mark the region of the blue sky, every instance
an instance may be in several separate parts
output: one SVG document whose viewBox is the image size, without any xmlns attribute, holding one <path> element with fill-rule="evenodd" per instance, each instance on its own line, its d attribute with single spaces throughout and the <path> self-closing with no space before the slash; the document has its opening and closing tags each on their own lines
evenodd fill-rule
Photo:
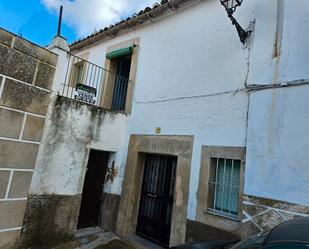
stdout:
<svg viewBox="0 0 309 249">
<path fill-rule="evenodd" d="M 137 11 L 153 4 L 156 0 L 0 0 L 0 26 L 14 33 L 22 35 L 25 38 L 42 46 L 48 45 L 57 32 L 58 13 L 60 4 L 64 5 L 64 18 L 62 28 L 62 35 L 70 42 L 83 37 L 110 24 L 118 21 L 122 18 L 132 14 Z"/>
<path fill-rule="evenodd" d="M 22 36 L 40 45 L 44 46 L 48 44 L 56 33 L 57 31 L 57 24 L 58 20 L 56 11 L 53 13 L 43 6 L 39 0 L 0 0 L 0 26 L 14 33 L 18 34 L 22 34 Z M 77 35 L 75 30 L 64 23 L 62 27 L 62 33 L 70 42 L 76 39 Z"/>
</svg>

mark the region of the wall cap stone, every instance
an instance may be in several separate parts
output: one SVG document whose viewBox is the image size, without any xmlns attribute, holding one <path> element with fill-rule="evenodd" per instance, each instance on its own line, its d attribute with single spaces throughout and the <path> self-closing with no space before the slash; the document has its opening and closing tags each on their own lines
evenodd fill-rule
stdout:
<svg viewBox="0 0 309 249">
<path fill-rule="evenodd" d="M 49 50 L 48 49 L 36 44 L 5 29 L 4 28 L 0 28 L 0 42 L 8 46 L 10 46 L 14 37 L 15 37 L 15 41 L 13 45 L 13 48 L 19 51 L 29 55 L 54 66 L 56 66 L 57 62 L 58 56 L 57 54 Z M 6 39 L 3 38 L 6 37 Z"/>
</svg>

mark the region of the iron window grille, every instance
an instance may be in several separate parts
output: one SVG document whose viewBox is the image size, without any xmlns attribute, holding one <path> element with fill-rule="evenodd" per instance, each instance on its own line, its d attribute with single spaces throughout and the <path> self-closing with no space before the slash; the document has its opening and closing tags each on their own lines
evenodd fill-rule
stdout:
<svg viewBox="0 0 309 249">
<path fill-rule="evenodd" d="M 237 220 L 238 216 L 239 204 L 240 182 L 241 161 L 239 160 L 223 158 L 211 158 L 211 168 L 209 184 L 210 192 L 209 198 L 210 204 L 207 211 L 217 215 L 226 217 Z"/>
</svg>

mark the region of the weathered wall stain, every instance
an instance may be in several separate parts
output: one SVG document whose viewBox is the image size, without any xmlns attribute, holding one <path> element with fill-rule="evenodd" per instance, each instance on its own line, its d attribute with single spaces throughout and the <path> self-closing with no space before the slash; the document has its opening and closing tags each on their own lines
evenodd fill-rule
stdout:
<svg viewBox="0 0 309 249">
<path fill-rule="evenodd" d="M 273 53 L 272 57 L 273 59 L 280 56 L 281 52 L 282 37 L 284 20 L 284 0 L 277 0 L 277 17 L 276 28 L 276 32 L 273 47 Z"/>
<path fill-rule="evenodd" d="M 110 121 L 110 117 L 114 118 L 124 116 L 123 114 L 113 113 L 109 113 L 104 109 L 71 100 L 63 97 L 58 96 L 54 99 L 50 110 L 50 114 L 47 118 L 47 127 L 44 133 L 44 142 L 40 152 L 40 156 L 38 160 L 37 169 L 40 174 L 35 174 L 32 192 L 37 193 L 80 194 L 82 190 L 84 177 L 88 158 L 89 150 L 93 144 L 100 142 L 102 134 L 110 132 L 104 129 L 104 125 Z M 112 176 L 114 177 L 118 174 L 114 168 Z"/>
<path fill-rule="evenodd" d="M 28 199 L 25 215 L 21 239 L 17 247 L 19 249 L 29 248 L 38 249 L 48 249 L 58 245 L 64 242 L 73 240 L 75 238 L 73 233 L 76 227 L 79 210 L 79 204 L 81 199 L 81 195 L 73 196 L 47 195 L 31 195 Z"/>
<path fill-rule="evenodd" d="M 24 238 L 34 240 L 38 237 L 43 237 L 46 235 L 51 244 L 59 241 L 69 239 L 76 229 L 84 180 L 90 150 L 92 145 L 101 140 L 105 132 L 111 132 L 104 128 L 111 118 L 116 119 L 125 115 L 117 113 L 109 113 L 104 109 L 82 103 L 55 95 L 49 108 L 49 113 L 46 119 L 47 124 L 43 135 L 44 139 L 40 149 L 32 184 L 31 191 L 35 200 L 44 200 L 43 202 L 39 201 L 31 202 L 27 205 L 27 210 L 29 218 L 25 219 L 24 225 L 27 229 L 23 232 Z M 53 215 L 42 215 L 40 220 L 33 218 L 42 204 L 44 209 L 48 205 L 56 205 L 57 212 L 53 212 Z M 114 166 L 107 177 L 112 182 L 118 173 Z M 36 232 L 43 224 L 49 224 L 39 233 Z M 74 211 L 66 209 L 68 205 L 74 207 Z M 54 203 L 55 197 L 60 203 L 59 205 Z M 65 236 L 59 238 L 59 234 L 64 233 Z M 40 239 L 38 239 L 38 245 L 40 245 Z"/>
</svg>

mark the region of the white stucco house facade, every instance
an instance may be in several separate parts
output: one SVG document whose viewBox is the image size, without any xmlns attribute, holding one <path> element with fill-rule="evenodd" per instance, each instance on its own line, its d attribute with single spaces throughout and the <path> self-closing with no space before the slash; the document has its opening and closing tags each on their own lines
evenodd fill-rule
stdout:
<svg viewBox="0 0 309 249">
<path fill-rule="evenodd" d="M 47 116 L 42 140 L 31 185 L 26 214 L 30 214 L 40 206 L 56 206 L 60 213 L 39 222 L 50 222 L 50 218 L 62 232 L 72 233 L 78 228 L 98 225 L 124 236 L 136 233 L 164 246 L 172 246 L 191 241 L 209 240 L 221 238 L 245 237 L 263 232 L 286 220 L 296 217 L 309 215 L 309 175 L 308 171 L 309 151 L 309 84 L 309 32 L 309 3 L 305 0 L 258 0 L 244 1 L 234 15 L 244 28 L 251 31 L 244 45 L 240 42 L 236 31 L 219 1 L 203 0 L 171 0 L 165 1 L 113 26 L 104 29 L 67 47 L 63 38 L 57 37 L 48 49 L 59 55 L 53 88 L 53 93 Z M 86 195 L 96 188 L 89 185 L 97 181 L 101 181 L 97 208 L 86 207 L 93 200 Z M 76 84 L 89 86 L 82 91 L 80 99 Z M 95 217 L 82 216 L 89 210 L 97 210 Z M 153 234 L 161 226 L 167 235 Z M 25 222 L 25 237 L 30 225 Z M 125 79 L 121 84 L 117 75 Z M 68 219 L 66 225 L 60 227 L 64 220 Z M 159 186 L 170 186 L 163 191 Z M 94 218 L 98 223 L 92 224 Z M 96 177 L 101 174 L 101 180 Z"/>
</svg>

